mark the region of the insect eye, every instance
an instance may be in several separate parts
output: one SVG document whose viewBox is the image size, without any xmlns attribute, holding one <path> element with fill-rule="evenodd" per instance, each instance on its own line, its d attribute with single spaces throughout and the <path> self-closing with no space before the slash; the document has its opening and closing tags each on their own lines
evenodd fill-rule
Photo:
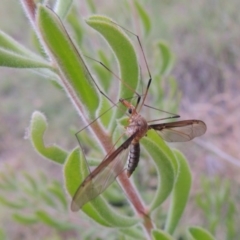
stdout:
<svg viewBox="0 0 240 240">
<path fill-rule="evenodd" d="M 130 114 L 132 114 L 132 109 L 130 107 L 128 110 L 129 115 Z"/>
</svg>

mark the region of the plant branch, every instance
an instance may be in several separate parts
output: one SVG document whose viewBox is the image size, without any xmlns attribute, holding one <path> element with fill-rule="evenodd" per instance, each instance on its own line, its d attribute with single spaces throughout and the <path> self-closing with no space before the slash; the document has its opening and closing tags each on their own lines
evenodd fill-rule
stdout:
<svg viewBox="0 0 240 240">
<path fill-rule="evenodd" d="M 43 44 L 51 58 L 50 59 L 52 65 L 57 67 L 60 80 L 64 89 L 69 97 L 75 108 L 83 120 L 87 123 L 91 122 L 93 115 L 86 114 L 87 106 L 85 106 L 83 101 L 80 100 L 79 96 L 80 92 L 75 91 L 75 82 L 72 82 L 76 79 L 76 68 L 74 74 L 70 75 L 69 74 L 66 69 L 69 65 L 63 65 L 67 62 L 62 60 L 61 61 L 61 57 L 66 55 L 56 55 L 56 48 L 53 48 L 53 43 L 49 39 L 48 32 L 46 32 L 44 28 L 46 26 L 46 22 L 40 22 L 41 26 L 39 32 L 42 36 L 42 31 L 44 31 L 44 36 L 41 37 Z M 145 229 L 149 236 L 150 236 L 153 225 L 149 217 L 146 217 L 147 215 L 146 209 L 139 194 L 138 193 L 136 188 L 128 178 L 125 173 L 120 174 L 118 179 L 128 198 L 132 204 L 134 209 L 140 216 L 144 216 L 144 220 L 143 225 Z M 89 126 L 97 138 L 104 149 L 107 154 L 113 149 L 113 145 L 111 137 L 107 134 L 103 128 L 98 122 L 95 122 Z M 41 14 L 46 14 L 43 16 L 47 16 L 51 17 L 52 24 L 58 24 L 60 33 L 62 38 L 65 39 L 63 43 L 69 45 L 59 45 L 63 47 L 65 46 L 68 47 L 76 53 L 77 51 L 71 40 L 68 42 L 68 36 L 64 37 L 64 32 L 67 33 L 63 25 L 59 25 L 61 23 L 60 19 L 55 19 L 48 10 L 41 6 Z M 32 1 L 26 1 L 22 0 L 22 5 L 23 3 L 25 9 L 31 17 L 30 20 L 33 20 L 33 11 L 34 7 L 33 6 Z M 79 52 L 72 57 L 74 57 L 78 54 L 81 59 L 83 63 L 81 67 L 84 66 L 85 77 L 89 79 L 87 83 L 91 82 L 92 77 L 90 73 Z M 36 21 L 34 21 L 35 27 L 38 30 L 40 26 L 36 26 Z M 75 65 L 71 65 L 73 70 Z M 80 59 L 77 56 L 76 61 Z M 74 75 L 75 76 L 74 80 L 72 79 Z M 68 77 L 72 78 L 69 81 Z M 58 35 L 58 32 L 54 33 Z M 85 101 L 88 99 L 86 97 Z"/>
<path fill-rule="evenodd" d="M 20 2 L 21 2 L 26 14 L 28 17 L 33 26 L 34 26 L 35 19 L 35 15 L 36 5 L 33 0 L 20 0 Z"/>
</svg>

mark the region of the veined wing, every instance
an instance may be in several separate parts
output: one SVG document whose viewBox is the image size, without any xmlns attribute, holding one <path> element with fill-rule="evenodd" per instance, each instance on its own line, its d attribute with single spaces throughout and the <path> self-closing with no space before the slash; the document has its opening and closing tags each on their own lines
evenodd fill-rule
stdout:
<svg viewBox="0 0 240 240">
<path fill-rule="evenodd" d="M 159 124 L 155 124 L 149 125 L 149 129 L 153 129 L 159 132 L 159 133 L 164 140 L 168 142 L 183 142 L 188 141 L 196 137 L 203 135 L 206 131 L 207 128 L 205 123 L 203 121 L 197 120 L 185 120 L 181 121 L 173 122 Z"/>
<path fill-rule="evenodd" d="M 92 200 L 102 193 L 115 179 L 123 170 L 126 162 L 127 158 L 123 158 L 120 156 L 129 146 L 137 134 L 137 132 L 130 137 L 121 145 L 113 152 L 102 161 L 86 178 L 81 184 L 77 190 L 72 200 L 71 205 L 71 211 L 77 211 L 87 202 Z"/>
</svg>

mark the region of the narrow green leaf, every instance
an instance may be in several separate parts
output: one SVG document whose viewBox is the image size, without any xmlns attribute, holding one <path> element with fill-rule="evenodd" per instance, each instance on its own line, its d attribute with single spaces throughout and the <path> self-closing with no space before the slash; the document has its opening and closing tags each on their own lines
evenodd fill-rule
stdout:
<svg viewBox="0 0 240 240">
<path fill-rule="evenodd" d="M 9 67 L 24 68 L 36 68 L 33 70 L 43 71 L 49 69 L 52 71 L 48 70 L 49 74 L 54 74 L 53 71 L 52 66 L 41 57 L 31 51 L 19 43 L 14 39 L 12 37 L 1 31 L 0 32 L 0 52 L 1 50 L 0 59 L 0 65 Z M 38 40 L 34 34 L 35 38 L 35 42 L 37 42 L 39 47 L 39 51 L 42 50 Z"/>
<path fill-rule="evenodd" d="M 38 210 L 40 211 L 36 211 L 35 214 L 38 220 L 39 220 L 45 224 L 56 229 L 61 230 L 70 230 L 76 228 L 72 224 L 68 222 L 64 222 L 55 218 L 51 216 L 46 212 L 42 210 Z"/>
<path fill-rule="evenodd" d="M 202 228 L 198 227 L 190 227 L 188 230 L 188 234 L 189 234 L 192 240 L 214 240 L 215 238 L 206 230 Z"/>
<path fill-rule="evenodd" d="M 109 129 L 111 124 L 111 117 L 112 117 L 114 113 L 114 109 L 115 107 L 112 103 L 112 106 L 109 101 L 107 99 L 103 98 L 102 100 L 101 107 L 97 112 L 97 115 L 99 119 L 103 125 L 106 129 Z"/>
<path fill-rule="evenodd" d="M 23 215 L 22 214 L 14 213 L 12 216 L 15 221 L 21 224 L 27 225 L 31 225 L 37 223 L 38 221 L 36 217 Z"/>
<path fill-rule="evenodd" d="M 102 194 L 108 201 L 109 202 L 114 205 L 119 204 L 125 203 L 126 201 L 126 197 L 122 191 L 122 190 L 117 182 L 118 181 L 114 181 L 108 188 L 106 192 L 105 190 Z"/>
<path fill-rule="evenodd" d="M 44 173 L 40 171 L 38 174 L 40 179 L 40 182 L 41 186 L 44 186 L 48 184 L 48 176 Z"/>
<path fill-rule="evenodd" d="M 192 181 L 191 176 L 191 174 L 188 163 L 184 156 L 179 151 L 175 150 L 174 149 L 174 153 L 179 164 L 179 167 L 177 179 L 173 190 L 172 196 L 171 203 L 165 227 L 165 230 L 171 234 L 173 233 L 181 217 L 187 203 Z"/>
<path fill-rule="evenodd" d="M 34 48 L 38 53 L 39 55 L 45 59 L 48 59 L 48 56 L 44 50 L 44 48 L 41 42 L 40 43 L 40 39 L 37 36 L 35 31 L 32 31 L 31 34 L 31 43 L 33 44 Z"/>
<path fill-rule="evenodd" d="M 46 132 L 47 124 L 46 119 L 44 115 L 41 113 L 37 111 L 35 111 L 32 115 L 32 117 L 29 130 L 30 138 L 31 141 L 34 147 L 38 152 L 40 154 L 46 158 L 58 163 L 63 164 L 67 156 L 67 152 L 56 145 L 55 144 L 51 146 L 47 147 L 46 148 L 43 141 L 43 137 L 45 130 Z"/>
<path fill-rule="evenodd" d="M 41 193 L 40 191 L 39 197 L 41 200 L 41 202 L 43 202 L 47 205 L 53 208 L 57 206 L 56 205 L 53 198 L 52 197 L 48 192 L 46 192 L 45 188 Z"/>
<path fill-rule="evenodd" d="M 2 181 L 1 188 L 3 190 L 9 191 L 13 192 L 11 191 L 16 191 L 18 188 L 18 183 L 16 179 L 16 175 L 14 174 L 12 169 L 8 167 L 7 166 L 7 171 L 1 172 L 0 175 L 1 183 Z"/>
<path fill-rule="evenodd" d="M 59 182 L 54 182 L 54 183 L 46 189 L 55 197 L 59 200 L 62 205 L 64 209 L 67 209 L 68 205 L 68 203 L 66 199 L 65 195 Z"/>
<path fill-rule="evenodd" d="M 108 93 L 110 88 L 112 84 L 111 77 L 112 79 L 112 74 L 101 65 L 99 63 L 95 63 L 97 64 L 94 64 L 94 69 L 98 76 L 99 82 L 101 83 L 101 87 L 102 87 L 105 93 Z M 100 61 L 106 66 L 111 66 L 110 60 L 108 60 L 107 55 L 106 57 L 105 53 L 101 50 L 98 51 L 99 61 Z"/>
<path fill-rule="evenodd" d="M 42 5 L 38 5 L 37 18 L 37 24 L 42 37 L 47 48 L 56 63 L 58 67 L 61 78 L 64 88 L 69 95 L 71 92 L 71 97 L 77 97 L 74 98 L 75 104 L 78 99 L 78 110 L 84 111 L 86 115 L 91 119 L 95 119 L 95 113 L 100 101 L 99 98 L 99 94 L 94 85 L 93 79 L 80 53 L 76 48 L 71 40 L 58 16 L 52 11 L 46 7 Z M 83 111 L 78 113 L 83 114 Z"/>
<path fill-rule="evenodd" d="M 0 197 L 0 204 L 1 204 L 10 208 L 15 209 L 21 209 L 25 208 L 28 204 L 26 201 L 22 201 L 21 199 L 15 202 L 14 200 L 12 201 L 11 201 L 5 197 L 1 196 Z"/>
<path fill-rule="evenodd" d="M 52 67 L 46 62 L 44 60 L 40 61 L 40 60 L 27 57 L 12 52 L 4 49 L 2 48 L 0 48 L 0 66 L 16 68 L 47 68 L 51 69 Z"/>
<path fill-rule="evenodd" d="M 123 216 L 118 213 L 112 208 L 109 206 L 102 196 L 98 196 L 97 198 L 86 204 L 82 207 L 82 211 L 95 221 L 104 226 L 123 227 L 128 227 L 133 225 L 137 223 L 138 219 Z M 88 167 L 86 163 L 85 157 L 79 149 L 74 149 L 70 154 L 65 164 L 64 169 L 64 173 L 65 185 L 67 190 L 71 196 L 73 196 L 80 184 L 85 178 L 89 173 Z"/>
<path fill-rule="evenodd" d="M 23 173 L 23 175 L 28 182 L 30 186 L 32 191 L 34 192 L 38 190 L 38 185 L 36 181 L 31 175 L 27 173 Z"/>
<path fill-rule="evenodd" d="M 159 144 L 160 141 L 162 141 L 155 131 L 152 130 L 148 132 L 148 137 L 146 138 L 141 139 L 141 142 L 146 150 L 147 150 L 149 154 L 155 162 L 159 176 L 160 177 L 158 187 L 155 195 L 150 207 L 151 210 L 153 210 L 159 206 L 169 195 L 171 192 L 173 188 L 175 179 L 174 170 L 171 161 L 168 156 L 163 150 Z M 154 137 L 159 138 L 158 142 L 153 141 Z"/>
<path fill-rule="evenodd" d="M 160 41 L 158 44 L 159 49 L 161 54 L 162 63 L 160 73 L 162 75 L 168 75 L 173 67 L 175 59 L 173 54 L 170 49 L 167 43 L 163 41 Z"/>
<path fill-rule="evenodd" d="M 141 229 L 134 227 L 130 227 L 132 228 L 125 228 L 118 230 L 122 233 L 123 233 L 125 238 L 123 239 L 128 239 L 130 237 L 132 239 L 144 240 L 145 238 L 143 233 Z"/>
<path fill-rule="evenodd" d="M 175 239 L 168 234 L 168 233 L 163 231 L 159 229 L 154 229 L 153 231 L 152 229 L 152 234 L 153 240 L 173 240 Z"/>
<path fill-rule="evenodd" d="M 117 25 L 113 23 L 111 19 L 104 16 L 95 15 L 90 17 L 90 18 L 86 20 L 87 24 L 99 32 L 110 45 L 116 57 L 119 64 L 120 70 L 120 77 L 122 80 L 122 82 L 119 82 L 119 92 L 115 95 L 124 99 L 131 98 L 134 94 L 134 92 L 137 87 L 139 78 L 139 68 L 136 54 L 133 46 L 129 39 L 122 29 Z M 112 119 L 120 118 L 124 115 L 123 111 L 118 109 L 115 117 L 113 114 Z M 116 82 L 118 81 L 116 78 Z M 114 124 L 112 127 L 114 128 Z"/>
<path fill-rule="evenodd" d="M 89 172 L 87 164 L 84 162 L 85 160 L 81 150 L 77 148 L 71 151 L 65 162 L 64 167 L 64 174 L 65 186 L 67 190 L 71 197 L 73 197 L 79 185 L 87 176 Z"/>
<path fill-rule="evenodd" d="M 195 200 L 197 205 L 198 205 L 198 207 L 202 209 L 206 214 L 208 211 L 209 204 L 207 203 L 205 199 L 203 199 L 201 194 L 199 192 L 196 196 Z"/>
<path fill-rule="evenodd" d="M 76 147 L 69 155 L 65 163 L 64 168 L 64 174 L 65 186 L 67 190 L 71 197 L 73 197 L 76 191 L 80 184 L 87 176 L 89 172 L 84 156 L 81 151 L 77 148 Z M 104 226 L 110 226 L 97 212 L 94 208 L 91 203 L 89 203 L 84 206 L 82 210 L 91 218 L 95 221 Z"/>
<path fill-rule="evenodd" d="M 152 142 L 154 142 L 167 156 L 172 165 L 174 172 L 174 176 L 176 176 L 177 176 L 179 168 L 178 163 L 174 154 L 172 150 L 156 131 L 152 130 L 150 131 L 148 131 L 148 135 Z M 176 181 L 176 177 L 175 178 Z"/>
<path fill-rule="evenodd" d="M 41 60 L 43 61 L 41 57 L 36 54 L 32 52 L 28 49 L 22 45 L 10 36 L 5 33 L 4 32 L 0 30 L 0 46 L 1 48 L 9 51 L 16 54 L 33 59 Z"/>
<path fill-rule="evenodd" d="M 143 6 L 138 2 L 140 1 L 134 0 L 134 3 L 139 16 L 140 16 L 140 18 L 143 24 L 145 32 L 145 36 L 146 35 L 150 32 L 151 28 L 151 22 L 148 14 L 145 10 Z"/>
<path fill-rule="evenodd" d="M 78 46 L 82 46 L 81 45 L 83 38 L 83 36 L 84 32 L 79 20 L 78 13 L 76 9 L 74 8 L 73 7 L 71 11 L 68 15 L 67 20 L 68 22 L 71 26 L 73 30 L 74 34 L 74 39 L 75 39 Z"/>
<path fill-rule="evenodd" d="M 86 1 L 88 5 L 88 6 L 93 14 L 94 13 L 96 12 L 96 8 L 95 4 L 93 0 L 88 0 Z"/>
<path fill-rule="evenodd" d="M 61 19 L 64 19 L 67 15 L 72 5 L 73 1 L 74 0 L 57 0 L 56 3 L 54 10 Z"/>
</svg>

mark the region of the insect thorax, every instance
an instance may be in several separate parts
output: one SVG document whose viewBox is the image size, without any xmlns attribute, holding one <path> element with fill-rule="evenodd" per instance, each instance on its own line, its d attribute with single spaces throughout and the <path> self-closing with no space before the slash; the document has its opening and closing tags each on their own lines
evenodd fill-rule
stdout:
<svg viewBox="0 0 240 240">
<path fill-rule="evenodd" d="M 131 136 L 137 132 L 138 132 L 138 134 L 135 139 L 136 140 L 134 141 L 139 140 L 144 136 L 145 136 L 148 130 L 148 126 L 147 122 L 141 115 L 137 114 L 138 115 L 133 116 L 130 118 L 130 122 L 126 129 L 126 133 L 130 136 Z"/>
</svg>

